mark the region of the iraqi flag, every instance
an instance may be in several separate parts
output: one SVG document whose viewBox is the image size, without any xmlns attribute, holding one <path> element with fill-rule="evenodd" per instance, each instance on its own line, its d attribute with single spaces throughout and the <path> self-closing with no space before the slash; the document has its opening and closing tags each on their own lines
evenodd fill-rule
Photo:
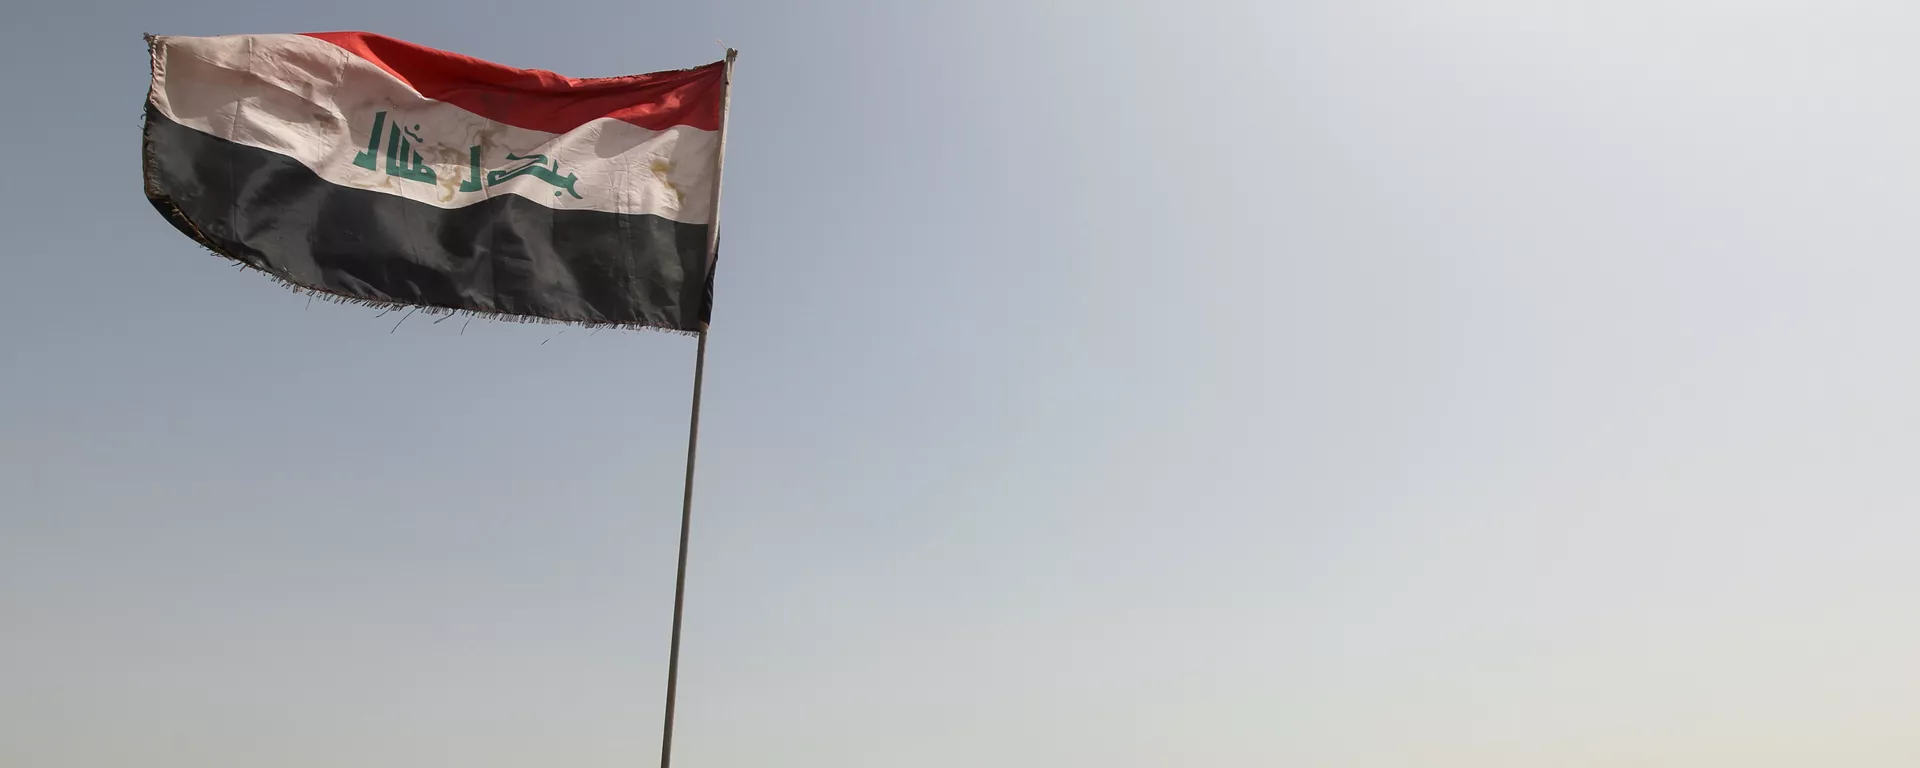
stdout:
<svg viewBox="0 0 1920 768">
<path fill-rule="evenodd" d="M 710 228 L 715 224 L 727 62 L 687 70 L 608 78 L 574 79 L 543 71 L 515 69 L 368 33 L 150 38 L 152 73 L 144 134 L 145 194 L 170 223 L 206 248 L 299 288 L 346 300 L 579 323 L 698 331 L 706 326 L 711 296 Z"/>
</svg>

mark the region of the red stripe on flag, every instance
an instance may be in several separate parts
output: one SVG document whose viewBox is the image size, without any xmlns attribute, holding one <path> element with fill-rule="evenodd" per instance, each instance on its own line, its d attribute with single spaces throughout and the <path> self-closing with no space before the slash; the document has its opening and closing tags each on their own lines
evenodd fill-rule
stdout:
<svg viewBox="0 0 1920 768">
<path fill-rule="evenodd" d="M 356 32 L 309 33 L 307 36 L 333 44 L 382 68 L 430 99 L 451 104 L 485 118 L 516 127 L 561 134 L 599 118 L 614 118 L 654 131 L 681 125 L 712 132 L 719 127 L 724 74 L 723 62 L 686 70 L 603 78 L 570 78 L 543 70 L 518 69 L 370 33 Z"/>
</svg>

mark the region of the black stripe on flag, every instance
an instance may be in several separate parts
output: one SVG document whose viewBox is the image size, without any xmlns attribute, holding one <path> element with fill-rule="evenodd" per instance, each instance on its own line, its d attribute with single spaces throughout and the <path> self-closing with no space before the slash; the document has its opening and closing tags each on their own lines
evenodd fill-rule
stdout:
<svg viewBox="0 0 1920 768">
<path fill-rule="evenodd" d="M 511 193 L 450 210 L 388 194 L 332 184 L 291 157 L 230 142 L 173 122 L 149 106 L 145 128 L 146 184 L 149 200 L 174 226 L 209 249 L 299 287 L 360 300 L 562 320 L 591 325 L 630 325 L 696 331 L 708 316 L 707 225 L 678 223 L 655 215 L 551 209 Z"/>
</svg>

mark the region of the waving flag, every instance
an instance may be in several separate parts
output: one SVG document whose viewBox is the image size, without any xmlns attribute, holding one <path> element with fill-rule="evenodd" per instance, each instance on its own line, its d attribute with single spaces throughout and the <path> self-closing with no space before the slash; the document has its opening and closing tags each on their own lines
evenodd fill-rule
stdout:
<svg viewBox="0 0 1920 768">
<path fill-rule="evenodd" d="M 348 300 L 600 325 L 639 326 L 695 331 L 705 327 L 710 301 L 709 228 L 714 224 L 726 65 L 612 78 L 574 79 L 543 71 L 515 69 L 363 32 L 322 34 L 150 38 L 152 76 L 145 123 L 145 186 L 148 199 L 180 231 L 217 253 L 303 289 Z"/>
</svg>

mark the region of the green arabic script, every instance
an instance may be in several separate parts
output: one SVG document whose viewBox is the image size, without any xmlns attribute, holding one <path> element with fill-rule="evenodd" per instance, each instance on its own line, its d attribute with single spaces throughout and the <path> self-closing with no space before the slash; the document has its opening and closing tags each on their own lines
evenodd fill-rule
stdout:
<svg viewBox="0 0 1920 768">
<path fill-rule="evenodd" d="M 575 199 L 584 199 L 574 188 L 577 176 L 571 173 L 564 177 L 559 176 L 557 159 L 552 161 L 552 169 L 541 164 L 549 162 L 546 156 L 537 154 L 522 157 L 509 152 L 506 156 L 509 162 L 528 161 L 525 165 L 505 171 L 492 171 L 487 174 L 487 185 L 491 187 L 516 177 L 526 175 L 540 180 L 571 193 Z M 556 191 L 554 195 L 558 196 L 560 192 Z"/>
<path fill-rule="evenodd" d="M 420 155 L 417 148 L 426 144 L 419 134 L 421 126 L 403 127 L 397 119 L 389 124 L 387 111 L 378 111 L 364 149 L 356 153 L 353 164 L 368 170 L 379 170 L 383 131 L 385 135 L 385 171 L 390 176 L 402 180 L 438 184 L 438 174 Z M 506 161 L 520 165 L 483 172 L 484 146 L 469 146 L 468 176 L 457 188 L 462 193 L 478 192 L 523 176 L 539 180 L 557 188 L 553 195 L 571 194 L 574 199 L 584 199 L 575 187 L 578 177 L 574 172 L 561 176 L 559 160 L 539 154 L 521 156 L 508 151 Z"/>
</svg>

